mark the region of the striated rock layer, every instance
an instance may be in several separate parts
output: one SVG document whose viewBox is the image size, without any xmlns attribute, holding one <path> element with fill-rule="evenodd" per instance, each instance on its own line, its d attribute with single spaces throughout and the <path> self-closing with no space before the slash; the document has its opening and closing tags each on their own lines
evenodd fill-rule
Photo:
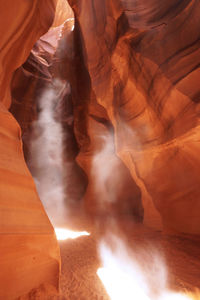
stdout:
<svg viewBox="0 0 200 300">
<path fill-rule="evenodd" d="M 71 156 L 76 160 L 87 176 L 87 190 L 83 189 L 81 194 L 86 210 L 97 215 L 102 213 L 129 214 L 138 221 L 142 221 L 144 215 L 144 223 L 155 228 L 163 227 L 165 231 L 192 234 L 200 234 L 200 202 L 198 198 L 200 184 L 198 151 L 199 147 L 199 92 L 198 79 L 200 54 L 199 49 L 199 16 L 200 5 L 198 0 L 163 0 L 162 5 L 156 0 L 145 1 L 111 0 L 70 0 L 69 2 L 75 13 L 75 28 L 74 33 L 66 31 L 57 47 L 56 54 L 51 55 L 51 47 L 41 48 L 31 54 L 24 67 L 16 72 L 12 82 L 14 103 L 11 110 L 20 123 L 26 139 L 26 130 L 37 116 L 37 112 L 30 113 L 39 88 L 43 86 L 37 76 L 46 80 L 52 80 L 52 74 L 70 83 L 71 92 L 68 98 L 63 100 L 55 110 L 67 110 L 65 101 L 73 107 L 69 115 L 63 115 L 75 146 L 70 148 Z M 62 11 L 54 22 L 54 39 L 56 29 L 69 13 Z M 22 91 L 22 83 L 26 79 L 27 89 Z M 41 58 L 51 63 L 47 68 Z M 24 95 L 25 107 L 22 100 L 21 95 Z M 49 31 L 49 41 L 53 37 Z M 58 61 L 53 63 L 52 69 L 51 59 Z M 27 106 L 28 113 L 22 109 Z M 60 1 L 60 7 L 65 3 Z M 70 150 L 66 147 L 66 152 Z"/>
<path fill-rule="evenodd" d="M 20 127 L 8 110 L 11 101 L 10 92 L 10 82 L 12 77 L 13 71 L 21 65 L 26 59 L 31 49 L 36 41 L 49 27 L 53 21 L 55 8 L 55 1 L 51 0 L 21 1 L 13 1 L 9 0 L 0 2 L 0 9 L 1 13 L 0 22 L 0 95 L 0 251 L 1 255 L 0 260 L 0 299 L 14 299 L 36 287 L 47 284 L 58 288 L 60 261 L 59 250 L 53 229 L 38 197 L 33 180 L 24 160 L 23 153 Z"/>
<path fill-rule="evenodd" d="M 116 155 L 126 164 L 134 180 L 141 191 L 144 210 L 144 221 L 150 225 L 158 226 L 160 214 L 164 230 L 182 233 L 195 234 L 200 234 L 200 203 L 199 199 L 200 183 L 199 136 L 200 132 L 199 123 L 199 70 L 200 52 L 199 48 L 200 4 L 198 0 L 172 1 L 165 0 L 161 3 L 156 0 L 147 1 L 109 0 L 84 1 L 76 0 L 70 0 L 69 4 L 73 7 L 77 21 L 75 28 L 78 38 L 82 54 L 88 80 L 84 78 L 78 82 L 80 93 L 86 96 L 75 113 L 75 132 L 80 146 L 79 163 L 89 166 L 90 149 L 98 129 L 103 126 L 101 121 L 97 117 L 97 110 L 105 112 L 114 129 L 114 139 Z M 96 102 L 95 119 L 92 110 L 94 100 Z M 81 75 L 77 63 L 77 76 Z M 82 111 L 82 121 L 80 117 L 80 106 Z M 88 94 L 86 94 L 86 82 L 88 86 Z"/>
<path fill-rule="evenodd" d="M 13 100 L 11 111 L 21 125 L 23 135 L 25 156 L 28 162 L 37 158 L 31 150 L 31 144 L 35 134 L 35 125 L 40 117 L 41 112 L 37 109 L 41 97 L 40 94 L 48 88 L 49 82 L 54 89 L 58 79 L 67 84 L 67 92 L 60 94 L 52 109 L 55 121 L 61 123 L 64 134 L 64 150 L 62 163 L 65 169 L 65 176 L 64 181 L 66 198 L 65 205 L 70 204 L 82 203 L 86 211 L 93 215 L 112 214 L 128 214 L 136 220 L 141 222 L 143 218 L 143 210 L 140 191 L 123 162 L 117 157 L 114 148 L 113 127 L 104 108 L 96 102 L 95 96 L 92 94 L 90 81 L 81 52 L 80 36 L 77 31 L 73 32 L 71 13 L 62 26 L 52 27 L 35 45 L 26 63 L 15 72 L 12 82 L 12 94 Z M 37 169 L 33 163 L 28 163 L 33 176 L 37 179 L 37 174 L 44 171 L 42 164 Z M 59 207 L 58 199 L 52 199 L 52 206 Z M 37 134 L 42 138 L 42 128 L 38 127 Z M 28 84 L 22 89 L 24 81 Z M 52 215 L 51 211 L 47 207 L 47 212 Z M 100 168 L 105 165 L 104 169 Z M 88 185 L 86 190 L 87 181 Z"/>
<path fill-rule="evenodd" d="M 66 105 L 73 104 L 73 108 L 68 116 L 64 115 L 67 132 L 75 135 L 78 147 L 66 148 L 88 176 L 88 185 L 85 194 L 83 188 L 82 193 L 85 208 L 93 214 L 112 212 L 117 214 L 128 213 L 141 222 L 144 214 L 144 223 L 156 228 L 163 226 L 165 231 L 192 234 L 200 234 L 200 203 L 198 196 L 200 187 L 198 148 L 199 150 L 199 93 L 198 78 L 200 54 L 199 49 L 199 28 L 200 22 L 198 17 L 200 6 L 198 0 L 163 0 L 162 5 L 156 0 L 145 1 L 111 0 L 107 1 L 97 0 L 70 0 L 69 3 L 74 11 L 76 20 L 74 33 L 65 30 L 60 43 L 57 47 L 56 55 L 52 57 L 50 47 L 39 48 L 31 54 L 23 69 L 16 71 L 12 86 L 14 102 L 11 110 L 22 126 L 25 139 L 33 120 L 37 115 L 34 106 L 35 97 L 42 86 L 41 79 L 51 80 L 53 74 L 69 82 L 72 94 L 58 105 L 58 109 L 67 110 Z M 54 23 L 54 39 L 56 30 L 66 17 L 72 18 L 69 10 L 59 10 Z M 45 67 L 41 57 L 50 63 L 50 68 Z M 22 91 L 22 84 L 26 79 L 27 89 Z M 64 2 L 60 0 L 59 7 L 63 7 Z M 53 68 L 51 64 L 52 59 L 56 61 Z M 53 38 L 49 32 L 49 41 Z M 39 73 L 40 81 L 37 77 Z"/>
</svg>

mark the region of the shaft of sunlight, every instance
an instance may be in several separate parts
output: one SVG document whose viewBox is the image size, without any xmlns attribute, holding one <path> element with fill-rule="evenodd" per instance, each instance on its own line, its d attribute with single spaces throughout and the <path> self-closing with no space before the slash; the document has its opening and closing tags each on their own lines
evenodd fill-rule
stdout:
<svg viewBox="0 0 200 300">
<path fill-rule="evenodd" d="M 85 231 L 79 232 L 78 232 L 62 228 L 55 228 L 55 230 L 56 236 L 58 240 L 75 239 L 82 236 L 88 236 L 91 234 Z"/>
</svg>

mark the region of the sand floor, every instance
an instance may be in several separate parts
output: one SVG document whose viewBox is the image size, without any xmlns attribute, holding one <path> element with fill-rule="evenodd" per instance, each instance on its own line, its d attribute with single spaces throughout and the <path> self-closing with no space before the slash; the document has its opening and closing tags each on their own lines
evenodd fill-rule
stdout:
<svg viewBox="0 0 200 300">
<path fill-rule="evenodd" d="M 77 300 L 106 300 L 110 299 L 107 294 L 104 287 L 96 273 L 101 264 L 98 253 L 98 248 L 99 242 L 103 239 L 112 247 L 110 236 L 112 234 L 119 237 L 128 248 L 133 250 L 134 258 L 140 262 L 141 268 L 145 269 L 148 279 L 157 290 L 157 275 L 152 271 L 151 252 L 152 249 L 161 254 L 164 259 L 168 272 L 168 281 L 171 289 L 184 292 L 193 291 L 200 287 L 200 240 L 194 237 L 179 236 L 167 236 L 159 232 L 134 223 L 130 218 L 123 216 L 115 218 L 108 216 L 107 218 L 101 217 L 90 219 L 85 216 L 76 215 L 71 217 L 66 224 L 66 228 L 78 231 L 87 231 L 92 234 L 89 236 L 85 236 L 72 240 L 59 241 L 62 261 L 62 271 L 60 284 L 62 299 Z"/>
<path fill-rule="evenodd" d="M 81 213 L 71 213 L 61 227 L 75 231 L 88 231 L 91 236 L 83 236 L 76 239 L 69 239 L 59 242 L 61 254 L 61 264 L 62 268 L 60 282 L 60 294 L 59 296 L 49 292 L 48 288 L 42 287 L 40 289 L 32 291 L 29 295 L 18 299 L 23 300 L 108 300 L 110 299 L 101 281 L 96 273 L 98 268 L 102 266 L 99 256 L 99 242 L 103 239 L 114 252 L 117 248 L 120 254 L 120 245 L 114 246 L 112 236 L 119 237 L 125 246 L 131 251 L 133 260 L 139 263 L 140 267 L 144 272 L 148 282 L 155 294 L 159 292 L 162 287 L 160 283 L 160 276 L 156 273 L 157 264 L 159 267 L 159 261 L 152 262 L 152 251 L 157 253 L 163 257 L 168 274 L 168 285 L 170 289 L 185 293 L 191 291 L 196 294 L 198 289 L 200 289 L 200 240 L 194 237 L 178 236 L 167 236 L 158 231 L 147 228 L 142 225 L 135 224 L 131 218 L 126 216 L 110 217 L 112 216 L 91 218 Z M 142 300 L 136 296 L 133 300 Z M 200 299 L 198 296 L 193 299 Z M 125 256 L 122 250 L 122 256 Z M 117 287 L 114 281 L 113 285 Z M 125 298 L 119 300 L 126 300 Z"/>
</svg>

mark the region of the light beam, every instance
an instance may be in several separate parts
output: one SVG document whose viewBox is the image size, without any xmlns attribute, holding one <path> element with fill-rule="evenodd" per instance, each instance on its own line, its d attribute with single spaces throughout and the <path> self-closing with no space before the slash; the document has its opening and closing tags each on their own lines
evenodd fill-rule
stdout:
<svg viewBox="0 0 200 300">
<path fill-rule="evenodd" d="M 91 234 L 85 231 L 79 232 L 78 232 L 62 228 L 55 228 L 55 230 L 56 236 L 58 240 L 75 239 L 82 236 L 88 236 Z"/>
</svg>

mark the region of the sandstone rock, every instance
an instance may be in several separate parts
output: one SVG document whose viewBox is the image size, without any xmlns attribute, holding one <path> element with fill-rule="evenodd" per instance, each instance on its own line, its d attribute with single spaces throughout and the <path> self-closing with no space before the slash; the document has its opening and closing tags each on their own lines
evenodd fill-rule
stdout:
<svg viewBox="0 0 200 300">
<path fill-rule="evenodd" d="M 72 91 L 70 95 L 73 109 L 69 115 L 64 114 L 66 130 L 75 134 L 76 141 L 70 151 L 70 156 L 75 158 L 88 177 L 88 187 L 84 196 L 84 204 L 87 210 L 97 214 L 101 211 L 132 211 L 133 207 L 135 216 L 142 218 L 144 208 L 144 224 L 161 229 L 161 219 L 165 230 L 182 233 L 199 234 L 199 203 L 198 199 L 199 187 L 198 133 L 199 129 L 198 114 L 198 104 L 199 92 L 198 88 L 199 42 L 199 22 L 198 15 L 200 7 L 198 1 L 193 0 L 177 1 L 164 1 L 161 6 L 157 0 L 145 1 L 129 1 L 125 0 L 111 1 L 88 1 L 70 0 L 69 3 L 74 10 L 76 19 L 74 34 L 67 30 L 63 31 L 67 34 L 62 40 L 63 44 L 58 46 L 54 58 L 58 59 L 53 68 L 48 65 L 52 59 L 50 47 L 40 41 L 39 56 L 34 53 L 34 58 L 30 56 L 24 67 L 26 71 L 24 74 L 27 80 L 27 65 L 31 65 L 30 70 L 32 75 L 31 88 L 27 87 L 27 97 L 33 101 L 31 106 L 33 111 L 36 88 L 34 84 L 35 73 L 39 74 L 48 81 L 53 74 L 69 81 Z M 110 141 L 111 148 L 104 158 L 103 165 L 111 164 L 111 173 L 105 182 L 96 178 L 94 165 L 96 156 L 107 146 L 106 138 Z M 16 73 L 13 83 L 14 98 L 19 99 L 22 94 L 20 85 L 21 75 Z M 63 10 L 55 21 L 54 26 L 59 26 L 69 13 Z M 64 99 L 56 107 L 56 118 L 60 118 L 59 111 L 67 110 Z M 115 205 L 109 203 L 109 192 L 118 189 Z M 19 122 L 23 123 L 24 112 L 19 107 Z M 28 111 L 27 116 L 29 125 L 33 122 Z M 56 35 L 52 30 L 46 41 Z M 42 67 L 41 57 L 48 63 Z M 59 5 L 63 8 L 64 2 L 60 0 Z M 121 174 L 120 185 L 117 173 Z M 33 71 L 35 63 L 38 72 Z M 13 113 L 18 114 L 17 109 L 13 109 Z M 113 165 L 116 172 L 112 172 Z"/>
<path fill-rule="evenodd" d="M 33 45 L 42 34 L 47 31 L 53 20 L 54 16 L 55 4 L 53 0 L 46 1 L 20 1 L 15 2 L 11 1 L 1 1 L 0 6 L 1 15 L 0 22 L 0 34 L 1 38 L 0 45 L 1 50 L 0 55 L 0 147 L 0 251 L 1 255 L 0 262 L 0 299 L 15 299 L 19 296 L 43 284 L 49 284 L 58 289 L 60 264 L 59 250 L 53 228 L 38 197 L 34 183 L 30 173 L 27 168 L 23 155 L 21 132 L 19 125 L 8 110 L 10 103 L 10 83 L 13 71 L 21 65 L 26 59 Z"/>
<path fill-rule="evenodd" d="M 60 146 L 64 148 L 59 150 L 61 156 L 59 159 L 61 165 L 58 167 L 64 169 L 61 175 L 63 178 L 63 183 L 59 182 L 65 188 L 65 193 L 63 202 L 74 204 L 80 201 L 84 193 L 87 182 L 86 176 L 75 160 L 78 152 L 78 148 L 73 129 L 73 108 L 70 83 L 69 82 L 69 75 L 72 68 L 73 54 L 73 13 L 67 7 L 67 12 L 66 19 L 62 25 L 50 28 L 48 32 L 40 38 L 34 46 L 26 63 L 15 72 L 12 82 L 12 95 L 13 99 L 10 111 L 11 111 L 19 123 L 22 129 L 22 133 L 25 157 L 32 174 L 37 182 L 40 172 L 43 176 L 48 176 L 49 172 L 43 165 L 37 165 L 37 156 L 41 156 L 41 153 L 32 153 L 31 148 L 37 138 L 38 140 L 46 137 L 43 134 L 44 129 L 40 125 L 40 118 L 41 112 L 46 106 L 41 108 L 41 103 L 43 94 L 51 90 L 54 95 L 52 100 L 50 96 L 47 101 L 52 102 L 51 107 L 53 122 L 59 126 L 62 132 L 62 141 Z M 59 199 L 47 199 L 43 197 L 47 211 L 54 221 L 58 217 L 52 215 L 52 208 L 48 211 L 48 207 L 59 207 Z M 59 223 L 62 218 L 63 212 L 60 212 Z M 23 82 L 27 82 L 26 88 L 23 88 Z M 43 155 L 48 157 L 48 152 Z M 55 146 L 53 151 L 57 152 Z M 56 143 L 56 138 L 52 145 Z"/>
<path fill-rule="evenodd" d="M 73 8 L 78 21 L 85 64 L 91 84 L 91 88 L 98 103 L 104 107 L 114 127 L 115 142 L 117 155 L 125 162 L 142 193 L 145 221 L 149 225 L 156 224 L 159 217 L 154 208 L 160 213 L 165 230 L 196 234 L 200 234 L 200 203 L 198 198 L 200 178 L 198 173 L 199 165 L 198 153 L 199 145 L 199 123 L 198 119 L 199 103 L 198 73 L 200 53 L 199 48 L 199 15 L 200 6 L 198 1 L 163 1 L 161 5 L 157 0 L 147 1 L 81 1 L 69 1 Z M 88 132 L 88 140 L 95 134 Z M 151 220 L 152 214 L 156 215 L 155 220 Z"/>
</svg>

